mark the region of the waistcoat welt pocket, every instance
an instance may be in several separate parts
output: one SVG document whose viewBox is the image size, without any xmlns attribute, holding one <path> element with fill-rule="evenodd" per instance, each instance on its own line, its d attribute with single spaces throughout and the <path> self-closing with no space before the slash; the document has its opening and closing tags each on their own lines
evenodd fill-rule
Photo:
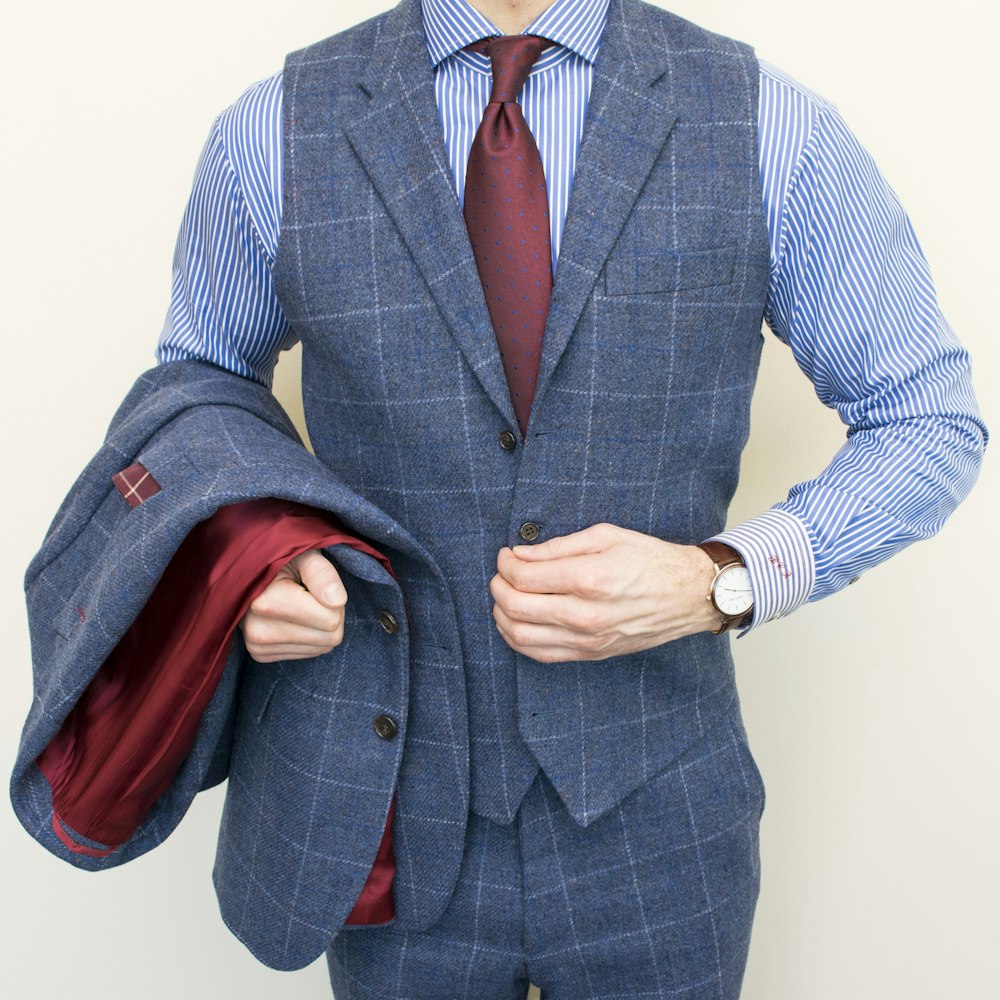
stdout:
<svg viewBox="0 0 1000 1000">
<path fill-rule="evenodd" d="M 654 293 L 669 294 L 674 291 L 728 284 L 732 281 L 735 268 L 736 250 L 734 246 L 704 249 L 662 251 L 655 254 L 619 254 L 608 259 L 605 269 L 605 294 L 609 296 Z"/>
</svg>

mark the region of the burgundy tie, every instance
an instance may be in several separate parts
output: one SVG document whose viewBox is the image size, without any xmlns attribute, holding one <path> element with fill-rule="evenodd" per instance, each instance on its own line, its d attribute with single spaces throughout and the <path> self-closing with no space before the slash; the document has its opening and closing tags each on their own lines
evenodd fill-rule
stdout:
<svg viewBox="0 0 1000 1000">
<path fill-rule="evenodd" d="M 552 286 L 551 251 L 548 204 L 543 167 L 537 146 L 516 99 L 534 63 L 549 42 L 537 36 L 523 35 L 498 37 L 474 43 L 467 48 L 489 55 L 492 65 L 493 84 L 489 102 L 471 148 L 464 197 L 464 214 L 518 423 L 524 437 L 533 399 Z"/>
</svg>

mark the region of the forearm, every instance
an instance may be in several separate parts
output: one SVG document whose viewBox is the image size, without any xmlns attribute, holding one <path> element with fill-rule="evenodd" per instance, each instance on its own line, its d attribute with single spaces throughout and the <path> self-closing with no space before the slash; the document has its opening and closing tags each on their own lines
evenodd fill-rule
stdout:
<svg viewBox="0 0 1000 1000">
<path fill-rule="evenodd" d="M 985 433 L 975 420 L 931 416 L 853 435 L 821 475 L 792 487 L 787 498 L 764 514 L 715 536 L 740 552 L 748 566 L 755 593 L 755 612 L 751 627 L 790 613 L 803 603 L 818 600 L 840 590 L 911 543 L 934 535 L 972 488 L 982 460 Z"/>
</svg>

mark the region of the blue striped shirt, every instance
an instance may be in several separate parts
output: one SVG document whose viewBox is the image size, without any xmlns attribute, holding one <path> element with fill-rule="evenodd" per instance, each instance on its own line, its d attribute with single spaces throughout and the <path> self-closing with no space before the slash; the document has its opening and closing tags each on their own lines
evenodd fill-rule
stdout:
<svg viewBox="0 0 1000 1000">
<path fill-rule="evenodd" d="M 825 469 L 764 513 L 717 536 L 740 552 L 748 566 L 756 600 L 752 628 L 836 591 L 914 540 L 932 535 L 970 489 L 977 475 L 986 435 L 969 379 L 969 359 L 939 310 L 925 259 L 900 202 L 833 106 L 768 64 L 760 63 L 759 165 L 772 262 L 764 319 L 813 383 L 820 400 L 837 411 L 848 428 L 847 441 Z M 200 159 L 175 251 L 172 299 L 157 351 L 159 362 L 199 357 L 270 386 L 277 355 L 297 340 L 275 297 L 271 273 L 280 229 L 282 194 L 282 77 L 280 73 L 253 85 L 216 119 Z M 560 242 L 608 0 L 557 0 L 525 30 L 557 43 L 537 61 L 520 96 L 526 119 L 537 139 L 546 174 L 552 230 L 553 268 L 557 267 Z M 460 200 L 470 145 L 488 100 L 491 79 L 487 57 L 463 51 L 464 45 L 499 31 L 464 0 L 423 0 L 424 23 L 443 133 Z"/>
</svg>

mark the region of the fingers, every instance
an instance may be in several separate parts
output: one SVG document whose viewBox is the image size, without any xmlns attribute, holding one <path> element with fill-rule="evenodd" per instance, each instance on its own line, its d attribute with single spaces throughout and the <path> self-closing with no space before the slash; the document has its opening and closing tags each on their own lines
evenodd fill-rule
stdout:
<svg viewBox="0 0 1000 1000">
<path fill-rule="evenodd" d="M 335 630 L 343 621 L 344 607 L 332 608 L 320 603 L 304 586 L 289 577 L 278 577 L 250 604 L 250 611 L 263 619 L 275 622 L 283 622 L 303 629 L 327 632 Z"/>
<path fill-rule="evenodd" d="M 595 554 L 587 553 L 565 558 L 555 558 L 537 562 L 522 560 L 509 547 L 498 551 L 497 573 L 515 589 L 525 593 L 574 595 L 597 600 L 602 594 L 606 575 L 602 571 L 601 561 Z"/>
<path fill-rule="evenodd" d="M 302 659 L 328 653 L 343 640 L 347 592 L 335 568 L 319 551 L 314 549 L 294 557 L 251 604 L 240 624 L 248 654 L 257 662 L 272 662 L 283 659 Z"/>
<path fill-rule="evenodd" d="M 599 654 L 588 653 L 574 648 L 550 645 L 536 646 L 525 646 L 517 645 L 512 647 L 518 652 L 540 663 L 561 663 L 596 660 L 604 658 Z"/>
<path fill-rule="evenodd" d="M 246 642 L 246 649 L 251 658 L 260 663 L 270 663 L 289 660 L 308 659 L 330 651 L 330 649 L 317 649 L 317 647 L 296 645 L 259 647 Z"/>
<path fill-rule="evenodd" d="M 343 616 L 330 611 L 332 617 L 328 628 L 314 628 L 303 624 L 299 621 L 265 615 L 255 612 L 253 603 L 243 619 L 244 633 L 254 644 L 262 646 L 295 645 L 318 648 L 331 646 L 338 643 L 342 637 L 343 627 Z"/>
<path fill-rule="evenodd" d="M 328 653 L 343 641 L 344 627 L 343 613 L 329 612 L 337 615 L 330 629 L 314 629 L 294 622 L 256 613 L 253 604 L 240 622 L 247 651 L 251 657 L 259 662 L 272 662 L 279 659 L 303 659 Z M 301 591 L 311 602 L 316 603 L 305 591 Z"/>
<path fill-rule="evenodd" d="M 582 628 L 593 616 L 594 608 L 573 595 L 538 593 L 520 590 L 498 573 L 490 580 L 489 589 L 494 601 L 494 610 L 499 609 L 513 621 L 558 625 L 570 629 Z"/>
<path fill-rule="evenodd" d="M 493 616 L 498 630 L 509 646 L 540 661 L 549 653 L 556 655 L 559 660 L 596 658 L 604 652 L 614 637 L 599 630 L 575 629 L 552 622 L 540 622 L 512 618 L 498 602 L 493 608 Z"/>
<path fill-rule="evenodd" d="M 579 531 L 549 539 L 543 542 L 529 545 L 515 545 L 511 551 L 518 558 L 529 561 L 540 561 L 601 552 L 614 541 L 615 533 L 625 530 L 611 524 L 602 522 Z"/>
</svg>

